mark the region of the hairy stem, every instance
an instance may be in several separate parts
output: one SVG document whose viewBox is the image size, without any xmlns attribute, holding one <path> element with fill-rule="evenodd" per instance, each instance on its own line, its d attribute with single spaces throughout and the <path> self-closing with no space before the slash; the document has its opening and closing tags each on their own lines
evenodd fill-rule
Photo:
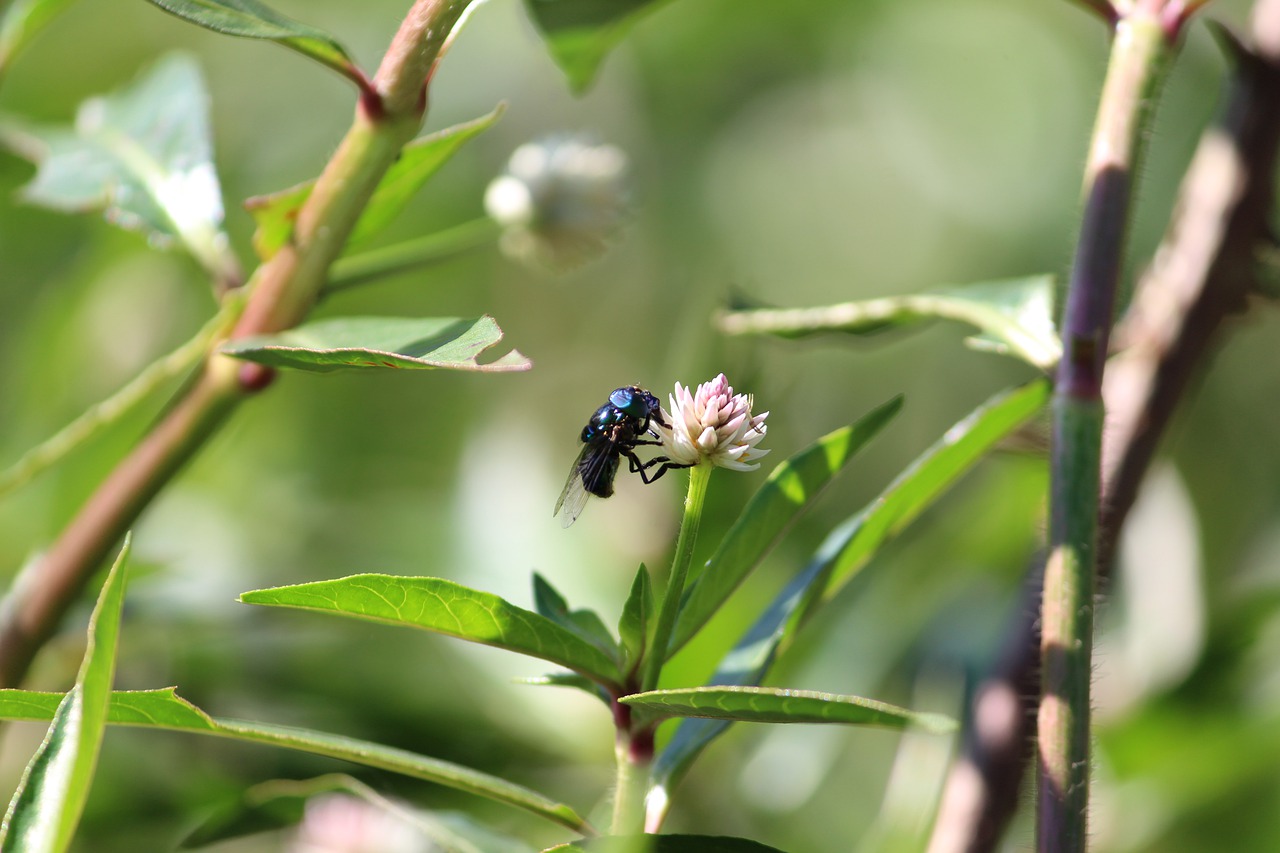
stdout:
<svg viewBox="0 0 1280 853">
<path fill-rule="evenodd" d="M 1043 853 L 1085 851 L 1090 765 L 1090 693 L 1093 610 L 1103 416 L 1102 381 L 1120 275 L 1126 226 L 1140 148 L 1172 46 L 1153 9 L 1136 9 L 1118 23 L 1085 173 L 1085 209 L 1067 294 L 1062 325 L 1063 355 L 1058 371 L 1053 408 L 1053 451 L 1051 475 L 1049 553 L 1044 580 L 1041 647 L 1042 689 L 1038 715 L 1040 792 L 1037 826 L 1037 849 Z"/>
</svg>

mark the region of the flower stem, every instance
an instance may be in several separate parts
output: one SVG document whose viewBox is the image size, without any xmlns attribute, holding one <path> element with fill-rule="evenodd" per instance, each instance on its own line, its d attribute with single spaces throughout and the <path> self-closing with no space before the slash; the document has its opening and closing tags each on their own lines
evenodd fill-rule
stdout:
<svg viewBox="0 0 1280 853">
<path fill-rule="evenodd" d="M 666 590 L 643 671 L 641 691 L 656 689 L 667 654 L 699 528 L 712 466 L 707 461 L 690 468 L 689 486 L 685 501 L 684 514 Z"/>
</svg>

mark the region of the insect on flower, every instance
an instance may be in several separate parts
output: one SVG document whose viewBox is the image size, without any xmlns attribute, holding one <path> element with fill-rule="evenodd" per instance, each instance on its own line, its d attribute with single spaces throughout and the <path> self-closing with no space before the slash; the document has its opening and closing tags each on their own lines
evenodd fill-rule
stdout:
<svg viewBox="0 0 1280 853">
<path fill-rule="evenodd" d="M 568 528 L 580 514 L 590 495 L 606 498 L 613 494 L 613 485 L 622 457 L 627 458 L 630 471 L 640 474 L 645 483 L 652 483 L 670 469 L 691 467 L 660 456 L 642 463 L 635 453 L 636 446 L 659 445 L 653 425 L 667 426 L 658 398 L 639 386 L 631 385 L 616 389 L 610 394 L 607 402 L 597 409 L 581 432 L 580 439 L 584 445 L 573 465 L 564 488 L 556 504 L 553 515 L 562 515 L 562 525 Z M 655 465 L 660 466 L 650 475 L 649 470 Z"/>
</svg>

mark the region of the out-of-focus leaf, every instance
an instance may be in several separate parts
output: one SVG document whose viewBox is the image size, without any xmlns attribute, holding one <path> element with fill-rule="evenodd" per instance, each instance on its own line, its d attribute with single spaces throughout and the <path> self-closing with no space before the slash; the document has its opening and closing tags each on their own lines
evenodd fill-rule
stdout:
<svg viewBox="0 0 1280 853">
<path fill-rule="evenodd" d="M 109 573 L 89 622 L 86 652 L 74 686 L 57 704 L 48 733 L 26 770 L 0 827 L 0 851 L 20 851 L 24 853 L 60 853 L 69 847 L 87 799 L 105 729 L 115 667 L 119 627 L 123 605 L 129 537 Z"/>
<path fill-rule="evenodd" d="M 399 159 L 388 169 L 359 218 L 345 247 L 347 251 L 381 231 L 404 207 L 416 192 L 468 141 L 488 129 L 498 120 L 505 108 L 501 104 L 490 113 L 477 119 L 450 127 L 416 140 L 405 146 Z M 299 210 L 309 197 L 315 184 L 314 180 L 271 194 L 250 198 L 244 203 L 257 225 L 253 240 L 255 251 L 265 262 L 289 240 Z"/>
<path fill-rule="evenodd" d="M 606 54 L 621 41 L 640 18 L 662 6 L 670 0 L 526 0 L 530 14 L 541 32 L 553 58 L 567 77 L 574 93 L 581 93 L 591 85 Z"/>
<path fill-rule="evenodd" d="M 577 635 L 598 648 L 608 656 L 616 659 L 619 653 L 618 644 L 600 618 L 594 611 L 584 609 L 571 611 L 567 602 L 559 592 L 540 574 L 535 573 L 533 577 L 533 588 L 535 608 L 536 612 Z"/>
<path fill-rule="evenodd" d="M 477 355 L 501 341 L 503 334 L 493 317 L 485 316 L 479 318 L 428 318 L 344 317 L 313 322 L 277 334 L 237 339 L 223 346 L 221 351 L 234 357 L 274 367 L 326 372 L 341 369 L 446 369 L 485 372 L 523 371 L 533 364 L 515 349 L 492 362 L 476 362 Z"/>
<path fill-rule="evenodd" d="M 293 20 L 254 0 L 148 0 L 154 5 L 180 18 L 217 32 L 234 36 L 274 41 L 313 59 L 356 81 L 360 80 L 361 76 L 345 49 L 333 38 L 323 31 Z"/>
<path fill-rule="evenodd" d="M 754 567 L 760 562 L 802 510 L 807 507 L 852 457 L 896 415 L 902 404 L 902 397 L 896 397 L 870 412 L 854 424 L 831 433 L 777 467 L 747 505 L 704 568 L 688 587 L 677 620 L 667 655 L 674 654 L 704 625 Z"/>
<path fill-rule="evenodd" d="M 625 656 L 624 673 L 632 670 L 640 661 L 647 645 L 652 620 L 656 614 L 655 601 L 650 577 L 646 566 L 641 564 L 623 608 L 619 623 L 619 635 Z"/>
<path fill-rule="evenodd" d="M 793 639 L 800 626 L 820 603 L 848 582 L 884 544 L 915 518 L 998 443 L 1041 409 L 1050 391 L 1047 380 L 1039 380 L 1021 388 L 997 394 L 947 432 L 864 509 L 831 532 L 802 572 L 793 578 L 723 660 L 709 683 L 714 686 L 757 685 L 764 679 L 782 645 Z M 670 790 L 701 751 L 730 726 L 728 720 L 684 719 L 655 763 L 653 777 L 656 785 Z"/>
<path fill-rule="evenodd" d="M 14 0 L 0 16 L 0 75 L 3 75 L 12 62 L 15 55 L 26 46 L 35 35 L 69 4 L 72 0 Z"/>
<path fill-rule="evenodd" d="M 586 851 L 590 853 L 784 853 L 780 850 L 748 839 L 720 836 L 674 835 L 648 834 L 640 836 L 610 836 L 593 838 L 556 846 L 548 849 L 545 853 L 556 853 L 560 851 Z"/>
<path fill-rule="evenodd" d="M 340 803 L 347 814 L 355 801 L 362 801 L 372 814 L 385 814 L 416 830 L 433 844 L 432 848 L 449 853 L 533 853 L 533 848 L 516 839 L 476 825 L 463 815 L 421 811 L 388 799 L 355 778 L 342 774 L 332 774 L 308 780 L 275 780 L 252 786 L 243 792 L 236 800 L 206 819 L 182 840 L 180 848 L 191 849 L 255 833 L 298 825 L 312 800 L 336 797 L 347 802 Z"/>
<path fill-rule="evenodd" d="M 749 722 L 784 723 L 835 723 L 903 729 L 910 726 L 939 734 L 956 729 L 955 721 L 943 715 L 915 712 L 885 703 L 860 697 L 801 690 L 745 686 L 716 686 L 653 691 L 621 697 L 620 701 L 654 719 L 673 717 L 690 717 Z"/>
<path fill-rule="evenodd" d="M 511 805 L 580 832 L 588 824 L 571 808 L 521 786 L 469 768 L 376 743 L 306 729 L 212 717 L 168 689 L 138 691 L 117 691 L 111 694 L 107 723 L 183 731 L 272 745 L 330 757 L 409 776 Z M 21 720 L 52 720 L 63 694 L 7 689 L 0 691 L 0 719 Z"/>
<path fill-rule="evenodd" d="M 493 594 L 478 591 L 444 579 L 366 574 L 334 580 L 315 582 L 246 592 L 240 596 L 244 603 L 293 608 L 343 615 L 372 621 L 427 630 L 540 658 L 580 673 L 607 687 L 619 682 L 617 664 L 594 645 L 539 614 L 518 607 Z"/>
<path fill-rule="evenodd" d="M 978 348 L 1012 355 L 1046 371 L 1061 357 L 1061 344 L 1056 334 L 1052 315 L 1053 281 L 1049 275 L 973 284 L 903 295 L 804 309 L 758 309 L 728 312 L 719 318 L 720 328 L 728 334 L 772 334 L 784 337 L 798 337 L 827 332 L 843 332 L 866 335 L 940 318 L 962 321 L 978 328 L 982 334 L 970 341 Z"/>
<path fill-rule="evenodd" d="M 25 201 L 65 212 L 104 209 L 108 220 L 122 227 L 144 232 L 154 244 L 180 243 L 210 271 L 226 268 L 227 237 L 218 229 L 223 218 L 221 191 L 213 163 L 207 112 L 207 95 L 199 69 L 191 58 L 173 53 L 157 62 L 152 69 L 127 89 L 85 101 L 78 110 L 74 128 L 36 128 L 0 119 L 0 142 L 38 165 L 36 175 L 20 192 Z"/>
</svg>

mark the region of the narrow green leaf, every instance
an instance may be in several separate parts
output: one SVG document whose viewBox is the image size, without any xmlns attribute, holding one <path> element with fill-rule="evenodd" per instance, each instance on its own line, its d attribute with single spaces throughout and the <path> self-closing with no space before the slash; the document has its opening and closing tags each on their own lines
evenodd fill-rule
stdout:
<svg viewBox="0 0 1280 853">
<path fill-rule="evenodd" d="M 293 20 L 254 0 L 148 0 L 155 5 L 173 15 L 211 30 L 233 36 L 274 41 L 313 59 L 358 82 L 361 76 L 347 52 L 334 38 L 320 30 Z"/>
<path fill-rule="evenodd" d="M 445 579 L 366 574 L 344 578 L 247 592 L 241 595 L 242 602 L 339 614 L 389 624 L 420 628 L 478 643 L 494 646 L 556 663 L 608 687 L 618 684 L 617 664 L 594 645 L 539 614 L 518 607 L 493 594 L 477 591 Z"/>
<path fill-rule="evenodd" d="M 635 668 L 641 660 L 648 643 L 649 634 L 652 629 L 651 623 L 656 614 L 655 600 L 650 577 L 646 566 L 642 563 L 639 568 L 620 617 L 619 626 L 619 634 L 625 656 L 624 672 L 629 672 Z"/>
<path fill-rule="evenodd" d="M 1061 345 L 1055 330 L 1052 313 L 1053 281 L 1051 275 L 949 287 L 919 293 L 803 309 L 757 309 L 725 313 L 719 320 L 720 328 L 728 334 L 772 334 L 784 337 L 798 337 L 827 332 L 843 332 L 866 335 L 940 318 L 965 322 L 978 328 L 982 334 L 970 342 L 977 347 L 1015 356 L 1043 370 L 1049 370 L 1061 357 Z"/>
<path fill-rule="evenodd" d="M 674 654 L 705 624 L 749 573 L 764 557 L 803 509 L 807 507 L 852 457 L 896 415 L 902 405 L 902 397 L 896 397 L 870 412 L 854 424 L 831 433 L 777 467 L 753 497 L 701 572 L 687 589 L 676 624 L 668 654 Z"/>
<path fill-rule="evenodd" d="M 87 799 L 106 723 L 116 660 L 120 620 L 123 606 L 129 536 L 107 577 L 89 623 L 86 652 L 74 686 L 57 704 L 48 734 L 27 768 L 0 827 L 0 851 L 20 851 L 24 853 L 60 853 L 69 847 Z"/>
<path fill-rule="evenodd" d="M 997 442 L 1014 431 L 1043 406 L 1049 395 L 1048 381 L 1039 380 L 1023 387 L 997 394 L 949 430 L 863 510 L 832 531 L 803 570 L 792 579 L 722 661 L 710 682 L 712 686 L 757 685 L 765 678 L 782 645 L 790 640 L 819 604 L 850 580 L 889 539 L 915 518 L 995 446 Z M 654 780 L 660 787 L 671 788 L 702 750 L 729 727 L 729 721 L 685 718 L 655 763 Z M 838 566 L 839 580 L 832 580 Z"/>
<path fill-rule="evenodd" d="M 749 839 L 721 836 L 677 835 L 657 835 L 650 834 L 639 836 L 612 836 L 600 837 L 559 845 L 548 849 L 545 853 L 557 853 L 561 851 L 586 851 L 590 853 L 783 853 L 783 851 Z"/>
<path fill-rule="evenodd" d="M 16 55 L 30 42 L 33 37 L 70 4 L 71 0 L 15 0 L 0 15 L 0 75 L 4 74 Z"/>
<path fill-rule="evenodd" d="M 384 745 L 306 729 L 212 717 L 168 689 L 113 692 L 107 716 L 108 723 L 212 735 L 288 748 L 398 773 L 514 806 L 580 832 L 590 826 L 571 808 L 521 786 L 469 768 Z M 21 720 L 52 720 L 63 694 L 6 689 L 0 691 L 0 719 Z"/>
<path fill-rule="evenodd" d="M 671 717 L 693 717 L 744 722 L 791 723 L 833 723 L 877 726 L 896 729 L 914 727 L 936 733 L 954 731 L 956 722 L 945 715 L 913 712 L 890 704 L 855 696 L 778 688 L 743 686 L 715 686 L 653 691 L 622 697 L 620 701 L 648 715 L 650 719 L 663 719 Z"/>
<path fill-rule="evenodd" d="M 572 91 L 582 93 L 591 85 L 606 54 L 619 43 L 638 20 L 663 5 L 667 0 L 526 0 L 530 15 L 541 32 L 553 58 L 568 78 Z"/>
<path fill-rule="evenodd" d="M 613 637 L 599 616 L 593 611 L 585 609 L 571 610 L 562 595 L 540 574 L 535 573 L 533 577 L 533 588 L 535 608 L 536 612 L 566 629 L 576 634 L 599 649 L 605 654 L 616 661 L 619 655 L 618 643 Z"/>
<path fill-rule="evenodd" d="M 480 363 L 475 359 L 480 353 L 501 341 L 503 334 L 493 317 L 484 316 L 479 318 L 433 318 L 345 317 L 316 321 L 276 334 L 234 340 L 221 347 L 224 354 L 273 367 L 325 372 L 341 369 L 444 369 L 484 372 L 524 371 L 533 364 L 515 349 L 492 362 Z"/>
<path fill-rule="evenodd" d="M 398 215 L 416 192 L 468 141 L 494 125 L 506 108 L 501 103 L 489 114 L 417 139 L 404 147 L 398 160 L 387 171 L 361 214 L 343 251 L 347 252 L 381 231 Z M 291 237 L 298 212 L 308 198 L 315 184 L 313 180 L 278 192 L 248 199 L 244 204 L 255 220 L 254 249 L 263 261 L 270 259 Z"/>
<path fill-rule="evenodd" d="M 219 230 L 223 217 L 221 191 L 212 159 L 206 90 L 197 65 L 187 56 L 172 54 L 161 59 L 133 85 L 112 94 L 87 100 L 79 107 L 74 128 L 38 128 L 0 119 L 0 143 L 37 164 L 36 177 L 20 191 L 24 201 L 58 210 L 73 212 L 103 209 L 109 222 L 143 232 L 156 245 L 180 244 L 210 271 L 223 271 L 230 263 L 226 236 Z"/>
<path fill-rule="evenodd" d="M 462 815 L 423 811 L 388 799 L 359 780 L 344 774 L 331 774 L 307 780 L 273 780 L 249 787 L 234 801 L 208 817 L 182 840 L 181 849 L 191 849 L 251 834 L 293 826 L 301 821 L 310 802 L 316 798 L 340 794 L 364 802 L 374 814 L 381 813 L 393 818 L 431 842 L 431 849 L 449 853 L 534 853 L 533 848 L 514 838 L 502 835 L 472 823 Z"/>
</svg>

